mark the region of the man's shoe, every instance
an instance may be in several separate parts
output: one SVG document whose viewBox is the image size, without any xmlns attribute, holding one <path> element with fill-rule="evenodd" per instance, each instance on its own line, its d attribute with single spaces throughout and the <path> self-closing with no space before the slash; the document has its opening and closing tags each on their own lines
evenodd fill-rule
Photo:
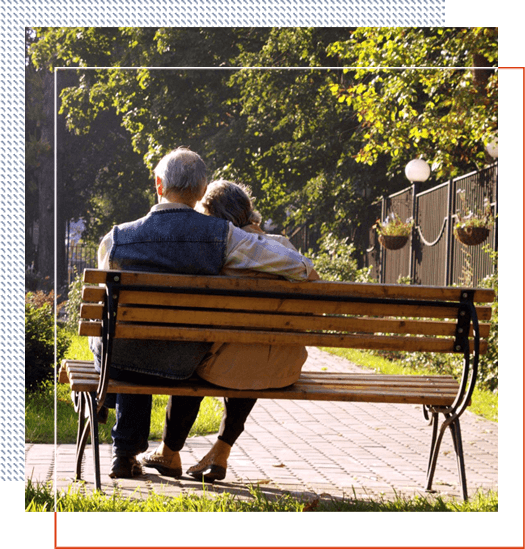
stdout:
<svg viewBox="0 0 525 549">
<path fill-rule="evenodd" d="M 109 475 L 110 478 L 131 478 L 143 475 L 143 471 L 141 466 L 136 457 L 126 457 L 115 455 L 114 454 Z"/>
<path fill-rule="evenodd" d="M 179 452 L 173 452 L 169 451 L 169 455 L 164 455 L 158 452 L 158 448 L 157 451 L 144 454 L 139 462 L 145 467 L 155 468 L 162 475 L 177 478 L 181 477 L 182 471 L 181 461 Z"/>
</svg>

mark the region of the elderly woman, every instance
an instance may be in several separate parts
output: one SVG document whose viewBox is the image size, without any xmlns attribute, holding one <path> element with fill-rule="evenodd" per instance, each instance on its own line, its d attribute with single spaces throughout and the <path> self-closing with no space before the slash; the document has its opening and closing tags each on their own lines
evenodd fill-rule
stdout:
<svg viewBox="0 0 525 549">
<path fill-rule="evenodd" d="M 297 381 L 302 367 L 307 357 L 305 347 L 288 346 L 237 344 L 215 344 L 210 351 L 211 356 L 197 367 L 198 375 L 209 382 L 224 387 L 240 389 L 259 389 L 284 387 Z M 245 186 L 224 180 L 220 180 L 210 184 L 202 201 L 196 206 L 197 210 L 211 216 L 229 220 L 236 226 L 248 232 L 261 234 L 261 238 L 276 240 L 283 245 L 295 249 L 286 237 L 279 235 L 266 235 L 260 227 L 261 216 L 253 207 L 249 192 Z M 276 277 L 255 271 L 224 268 L 220 274 L 229 276 L 264 277 Z"/>
<path fill-rule="evenodd" d="M 307 358 L 306 349 L 302 346 L 285 346 L 224 343 L 218 343 L 213 346 L 208 357 L 197 367 L 197 374 L 204 379 L 216 385 L 237 389 L 254 389 L 279 388 L 292 384 L 299 378 L 302 367 Z M 234 225 L 248 232 L 261 234 L 261 238 L 275 240 L 288 247 L 295 249 L 286 238 L 280 235 L 266 235 L 260 227 L 261 215 L 253 209 L 249 191 L 245 186 L 220 179 L 210 184 L 201 202 L 197 204 L 196 210 L 211 216 L 231 221 Z M 219 480 L 225 477 L 228 459 L 231 448 L 244 429 L 244 424 L 256 401 L 255 399 L 225 398 L 225 410 L 218 439 L 205 457 L 196 465 L 186 472 L 198 479 Z M 256 271 L 223 268 L 221 274 L 231 276 L 259 276 L 274 277 Z M 309 279 L 319 278 L 315 273 Z"/>
</svg>

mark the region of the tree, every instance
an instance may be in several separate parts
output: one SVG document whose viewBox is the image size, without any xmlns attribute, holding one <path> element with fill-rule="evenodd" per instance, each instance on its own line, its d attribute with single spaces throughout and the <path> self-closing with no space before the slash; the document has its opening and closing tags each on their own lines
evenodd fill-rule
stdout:
<svg viewBox="0 0 525 549">
<path fill-rule="evenodd" d="M 384 193 L 388 182 L 384 176 L 384 166 L 380 163 L 372 167 L 357 164 L 354 157 L 360 145 L 355 136 L 358 125 L 352 112 L 343 105 L 333 101 L 330 88 L 334 80 L 343 78 L 342 70 L 307 68 L 334 65 L 325 52 L 334 40 L 348 37 L 351 29 L 297 28 L 272 28 L 262 50 L 239 56 L 241 63 L 253 67 L 284 67 L 270 70 L 246 69 L 231 76 L 230 85 L 239 90 L 234 105 L 238 112 L 234 121 L 228 126 L 222 144 L 229 149 L 222 151 L 221 157 L 230 159 L 220 171 L 220 175 L 242 180 L 253 188 L 257 206 L 266 217 L 292 228 L 298 224 L 305 223 L 319 233 L 335 232 L 338 236 L 354 239 L 363 222 L 369 222 L 362 216 L 363 206 Z M 285 67 L 307 67 L 292 70 Z"/>
<path fill-rule="evenodd" d="M 177 145 L 186 145 L 198 150 L 219 131 L 229 115 L 222 104 L 229 72 L 223 71 L 85 69 L 81 67 L 164 66 L 225 65 L 231 56 L 239 52 L 237 35 L 245 35 L 244 47 L 247 51 L 265 29 L 225 29 L 87 28 L 36 28 L 31 30 L 32 42 L 28 50 L 28 66 L 35 74 L 52 81 L 52 71 L 57 67 L 78 67 L 78 70 L 58 71 L 57 80 L 59 92 L 58 180 L 67 192 L 59 193 L 58 221 L 61 227 L 70 218 L 83 217 L 88 225 L 84 237 L 94 243 L 113 225 L 146 213 L 154 199 L 151 169 L 164 154 Z M 39 255 L 53 251 L 52 239 L 47 238 L 39 247 Z M 47 176 L 45 189 L 53 193 L 53 180 Z M 47 148 L 52 161 L 52 148 Z"/>
<path fill-rule="evenodd" d="M 53 77 L 51 73 L 38 73 L 30 63 L 26 63 L 26 163 L 25 184 L 28 208 L 25 213 L 31 221 L 38 219 L 38 228 L 31 224 L 26 226 L 26 264 L 35 266 L 42 276 L 52 280 L 54 272 L 54 251 L 53 246 L 54 224 L 54 186 L 53 151 L 52 146 L 54 138 L 54 112 Z M 34 34 L 26 28 L 26 56 L 34 39 Z M 33 243 L 37 240 L 36 249 Z M 38 233 L 34 234 L 36 228 Z"/>
<path fill-rule="evenodd" d="M 67 55 L 69 51 L 65 42 L 56 48 L 52 47 L 51 37 L 60 40 L 59 30 L 27 29 L 26 94 L 27 115 L 26 120 L 26 196 L 30 205 L 26 218 L 30 223 L 26 224 L 26 264 L 34 263 L 41 278 L 48 277 L 52 280 L 55 266 L 55 245 L 57 250 L 58 291 L 65 296 L 67 276 L 65 250 L 66 224 L 73 219 L 83 218 L 87 226 L 85 237 L 96 245 L 101 235 L 115 223 L 143 214 L 153 201 L 153 185 L 140 155 L 133 151 L 129 136 L 114 111 L 109 110 L 95 115 L 88 131 L 69 131 L 64 114 L 57 115 L 56 225 L 57 233 L 56 242 L 54 236 L 55 206 L 55 175 L 53 167 L 54 145 L 54 76 L 52 70 L 58 63 L 57 54 Z M 56 80 L 58 96 L 65 90 L 82 87 L 81 75 L 72 71 L 58 71 Z M 38 244 L 35 251 L 32 245 L 34 220 L 38 229 Z M 87 52 L 95 48 L 83 43 Z M 65 33 L 72 30 L 59 29 Z"/>
<path fill-rule="evenodd" d="M 327 232 L 354 239 L 365 221 L 362 214 L 365 205 L 385 192 L 388 182 L 384 176 L 386 154 L 373 167 L 355 162 L 361 143 L 355 136 L 360 124 L 345 104 L 334 102 L 330 86 L 335 80 L 351 82 L 340 70 L 323 70 L 312 68 L 333 65 L 326 52 L 332 42 L 348 39 L 351 28 L 36 28 L 36 40 L 30 49 L 31 61 L 40 72 L 62 65 L 77 69 L 59 72 L 60 120 L 64 120 L 64 130 L 60 135 L 60 172 L 68 192 L 63 195 L 79 197 L 76 203 L 63 201 L 64 210 L 86 218 L 89 238 L 94 244 L 111 225 L 137 217 L 137 208 L 147 210 L 146 203 L 151 200 L 149 174 L 162 155 L 178 145 L 187 145 L 204 156 L 212 178 L 223 176 L 250 184 L 264 217 L 287 225 L 306 223 Z"/>
<path fill-rule="evenodd" d="M 373 165 L 381 155 L 389 155 L 388 172 L 390 176 L 400 174 L 408 161 L 417 156 L 422 156 L 431 163 L 435 178 L 446 179 L 473 169 L 483 167 L 487 160 L 484 146 L 497 136 L 497 42 L 497 28 L 378 28 L 362 27 L 355 30 L 349 40 L 336 42 L 330 46 L 330 54 L 352 67 L 426 67 L 417 69 L 407 68 L 401 70 L 359 68 L 345 73 L 353 79 L 349 82 L 333 82 L 332 91 L 340 102 L 352 108 L 360 125 L 359 134 L 362 143 L 356 158 L 358 162 Z"/>
</svg>

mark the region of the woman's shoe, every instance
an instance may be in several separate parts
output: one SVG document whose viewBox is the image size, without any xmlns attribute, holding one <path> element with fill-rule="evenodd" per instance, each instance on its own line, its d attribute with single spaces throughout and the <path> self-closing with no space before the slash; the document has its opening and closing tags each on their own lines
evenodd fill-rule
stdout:
<svg viewBox="0 0 525 549">
<path fill-rule="evenodd" d="M 166 445 L 162 444 L 154 452 L 150 452 L 143 455 L 140 460 L 140 463 L 145 467 L 155 468 L 161 475 L 179 478 L 182 474 L 182 469 L 180 456 L 179 452 L 170 450 Z"/>
<path fill-rule="evenodd" d="M 222 466 L 213 464 L 202 464 L 200 463 L 196 465 L 191 467 L 187 470 L 187 474 L 188 474 L 198 480 L 203 480 L 207 482 L 211 482 L 224 479 L 226 475 L 226 468 Z"/>
<path fill-rule="evenodd" d="M 191 467 L 187 470 L 187 474 L 199 480 L 203 480 L 208 482 L 212 482 L 216 480 L 221 480 L 225 478 L 227 469 L 227 460 L 230 454 L 231 449 L 230 445 L 220 440 L 217 440 L 209 452 L 201 459 L 199 463 Z"/>
</svg>

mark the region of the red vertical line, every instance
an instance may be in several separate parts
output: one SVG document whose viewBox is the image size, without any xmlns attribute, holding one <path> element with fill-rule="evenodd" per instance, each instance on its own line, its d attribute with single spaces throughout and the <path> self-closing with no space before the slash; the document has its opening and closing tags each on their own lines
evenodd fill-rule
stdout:
<svg viewBox="0 0 525 549">
<path fill-rule="evenodd" d="M 54 516 L 54 549 L 57 549 L 57 513 L 55 509 Z"/>
</svg>

